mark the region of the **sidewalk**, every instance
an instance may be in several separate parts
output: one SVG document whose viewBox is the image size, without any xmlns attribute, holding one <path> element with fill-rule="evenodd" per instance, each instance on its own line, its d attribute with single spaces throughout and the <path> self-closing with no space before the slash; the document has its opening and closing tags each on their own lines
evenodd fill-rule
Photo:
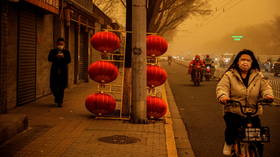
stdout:
<svg viewBox="0 0 280 157">
<path fill-rule="evenodd" d="M 132 124 L 126 121 L 116 120 L 97 120 L 92 117 L 90 112 L 86 110 L 84 103 L 86 96 L 96 91 L 96 83 L 86 83 L 77 87 L 70 89 L 65 92 L 65 99 L 63 108 L 57 108 L 53 103 L 53 98 L 51 95 L 42 98 L 33 103 L 25 105 L 10 112 L 11 113 L 22 113 L 28 115 L 29 125 L 29 129 L 13 138 L 0 147 L 0 154 L 4 156 L 36 157 L 45 156 L 53 157 L 57 156 L 70 157 L 144 157 L 176 157 L 177 155 L 170 113 L 165 117 L 166 125 L 163 121 L 159 121 L 149 124 Z M 131 142 L 131 144 L 122 144 Z"/>
</svg>

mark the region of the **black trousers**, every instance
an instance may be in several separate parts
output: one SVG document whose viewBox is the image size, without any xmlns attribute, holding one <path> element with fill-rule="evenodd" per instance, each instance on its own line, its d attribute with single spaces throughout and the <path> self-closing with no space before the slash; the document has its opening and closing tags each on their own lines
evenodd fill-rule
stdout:
<svg viewBox="0 0 280 157">
<path fill-rule="evenodd" d="M 52 92 L 55 98 L 55 103 L 63 104 L 61 103 L 63 103 L 64 93 L 64 89 L 66 88 L 61 87 L 57 87 L 53 89 L 52 88 Z"/>
<path fill-rule="evenodd" d="M 232 113 L 228 113 L 230 112 L 226 113 L 225 112 L 224 118 L 226 126 L 225 133 L 225 140 L 228 145 L 234 144 L 237 138 L 239 133 L 238 128 L 242 128 L 240 127 L 245 124 L 244 123 L 243 117 L 242 117 L 239 115 Z M 252 120 L 253 127 L 261 127 L 261 122 L 258 116 L 254 116 Z M 260 144 L 257 146 L 261 156 L 262 156 L 263 152 L 263 144 Z"/>
</svg>

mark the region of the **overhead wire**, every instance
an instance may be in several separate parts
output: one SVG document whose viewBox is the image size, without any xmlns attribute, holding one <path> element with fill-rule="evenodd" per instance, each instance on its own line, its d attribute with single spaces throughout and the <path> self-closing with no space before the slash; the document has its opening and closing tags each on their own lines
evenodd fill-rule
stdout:
<svg viewBox="0 0 280 157">
<path fill-rule="evenodd" d="M 234 0 L 229 0 L 227 1 L 222 1 L 225 2 L 221 4 L 216 6 L 215 9 L 216 7 L 216 11 L 217 13 L 213 15 L 211 15 L 213 16 L 205 20 L 196 27 L 196 29 L 201 29 L 199 28 L 204 27 L 206 26 L 210 23 L 215 20 L 220 16 L 225 13 L 225 12 L 230 10 L 237 5 L 246 0 L 239 0 L 234 2 Z M 191 31 L 189 30 L 177 30 L 180 31 Z M 220 7 L 217 7 L 218 6 Z"/>
<path fill-rule="evenodd" d="M 223 0 L 223 1 L 214 7 L 215 8 L 217 9 L 215 9 L 217 13 L 218 12 L 221 10 L 217 8 L 223 7 L 231 1 L 233 0 L 230 0 L 226 1 L 228 0 Z M 212 14 L 212 16 L 210 17 L 205 19 L 204 21 L 208 21 L 212 18 L 214 18 L 212 17 L 217 15 L 216 14 Z M 203 26 L 202 25 L 202 23 L 196 25 L 199 27 Z M 191 31 L 189 30 L 178 30 L 181 31 Z M 218 0 L 214 3 L 219 3 L 217 2 L 221 0 Z"/>
<path fill-rule="evenodd" d="M 215 17 L 214 15 L 214 17 L 207 20 L 203 23 L 202 24 L 201 26 L 205 26 L 209 24 L 209 23 L 213 21 L 223 14 L 231 9 L 235 6 L 245 0 L 240 0 L 235 2 L 235 3 L 231 0 L 229 1 L 227 2 L 229 3 L 224 3 L 226 4 L 222 6 L 222 8 L 218 14 L 217 13 Z M 227 7 L 228 6 L 230 7 Z"/>
</svg>

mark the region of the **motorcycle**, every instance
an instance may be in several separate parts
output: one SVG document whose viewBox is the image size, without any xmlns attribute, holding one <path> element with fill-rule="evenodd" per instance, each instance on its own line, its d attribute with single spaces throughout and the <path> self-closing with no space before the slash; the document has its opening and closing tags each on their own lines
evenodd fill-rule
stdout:
<svg viewBox="0 0 280 157">
<path fill-rule="evenodd" d="M 205 70 L 205 74 L 204 74 L 206 81 L 210 81 L 212 75 L 211 72 L 211 66 L 209 65 L 207 65 Z"/>
<path fill-rule="evenodd" d="M 192 79 L 193 83 L 194 81 L 194 86 L 199 86 L 201 81 L 202 71 L 201 66 L 199 65 L 194 65 L 192 69 L 191 75 Z"/>
</svg>

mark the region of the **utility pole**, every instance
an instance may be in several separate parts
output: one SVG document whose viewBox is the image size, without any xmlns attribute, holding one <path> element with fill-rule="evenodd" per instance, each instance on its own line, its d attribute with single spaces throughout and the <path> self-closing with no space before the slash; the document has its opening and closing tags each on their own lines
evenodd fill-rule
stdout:
<svg viewBox="0 0 280 157">
<path fill-rule="evenodd" d="M 131 120 L 135 123 L 147 123 L 147 112 L 146 99 L 147 95 L 146 86 L 147 79 L 146 74 L 146 22 L 146 0 L 132 0 L 132 118 Z"/>
</svg>

